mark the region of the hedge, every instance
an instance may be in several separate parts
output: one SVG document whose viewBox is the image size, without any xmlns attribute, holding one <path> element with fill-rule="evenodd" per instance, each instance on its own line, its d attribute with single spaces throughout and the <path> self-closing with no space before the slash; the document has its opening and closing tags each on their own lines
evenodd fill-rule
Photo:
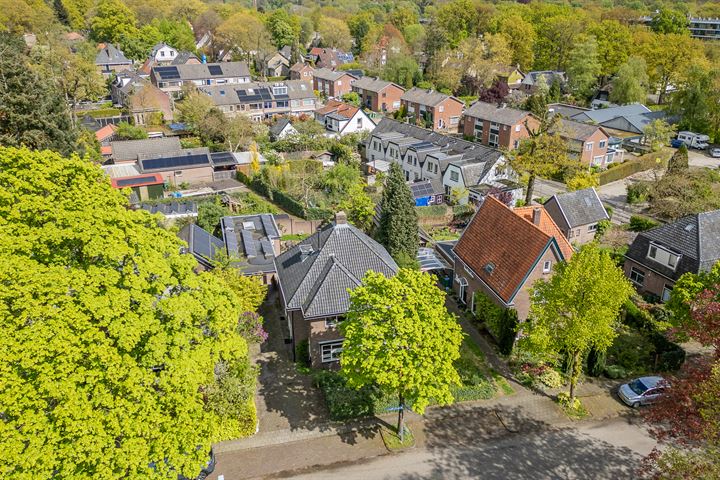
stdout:
<svg viewBox="0 0 720 480">
<path fill-rule="evenodd" d="M 657 166 L 656 158 L 649 156 L 646 158 L 642 158 L 626 161 L 604 171 L 598 175 L 599 184 L 602 185 L 623 179 L 633 174 L 650 169 Z"/>
<path fill-rule="evenodd" d="M 241 172 L 237 172 L 238 180 L 244 183 L 257 193 L 267 198 L 272 202 L 276 204 L 289 213 L 301 218 L 308 220 L 324 220 L 332 216 L 332 212 L 326 209 L 311 207 L 306 208 L 298 201 L 286 193 L 280 190 L 274 189 L 257 177 L 251 178 Z"/>
<path fill-rule="evenodd" d="M 671 371 L 679 369 L 685 361 L 686 352 L 677 344 L 671 341 L 662 333 L 658 327 L 658 323 L 654 316 L 649 312 L 638 307 L 632 300 L 628 300 L 625 305 L 624 323 L 641 331 L 646 334 L 648 338 L 655 348 L 656 360 L 656 368 L 661 371 Z"/>
<path fill-rule="evenodd" d="M 480 292 L 475 292 L 474 307 L 476 318 L 482 322 L 498 343 L 499 348 L 501 353 L 507 355 L 511 353 L 515 341 L 518 322 L 517 313 L 514 309 L 506 309 L 498 306 L 486 295 Z"/>
</svg>

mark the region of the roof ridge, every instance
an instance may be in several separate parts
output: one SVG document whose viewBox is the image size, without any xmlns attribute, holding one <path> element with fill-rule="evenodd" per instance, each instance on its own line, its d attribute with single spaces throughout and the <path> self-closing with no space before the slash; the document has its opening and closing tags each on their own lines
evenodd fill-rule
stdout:
<svg viewBox="0 0 720 480">
<path fill-rule="evenodd" d="M 394 270 L 394 267 L 387 262 L 376 250 L 376 246 L 368 242 L 364 237 L 366 237 L 370 240 L 372 240 L 371 238 L 363 233 L 356 227 L 348 224 L 349 230 L 364 244 L 371 250 L 376 257 L 380 259 L 382 263 L 383 263 L 391 269 L 389 270 Z M 382 245 L 373 240 L 376 244 L 384 248 Z"/>
</svg>

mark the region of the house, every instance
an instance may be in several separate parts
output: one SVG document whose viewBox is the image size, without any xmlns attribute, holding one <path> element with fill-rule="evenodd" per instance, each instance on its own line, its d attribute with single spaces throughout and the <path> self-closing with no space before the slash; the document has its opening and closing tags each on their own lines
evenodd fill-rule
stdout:
<svg viewBox="0 0 720 480">
<path fill-rule="evenodd" d="M 160 116 L 159 121 L 171 121 L 175 118 L 171 97 L 154 85 L 148 80 L 133 72 L 122 72 L 117 75 L 111 86 L 111 96 L 114 104 L 119 105 L 127 109 L 135 125 L 145 125 L 153 120 L 151 116 Z"/>
<path fill-rule="evenodd" d="M 530 131 L 536 130 L 541 123 L 531 112 L 507 107 L 505 104 L 498 106 L 488 103 L 477 101 L 463 113 L 463 133 L 466 138 L 470 137 L 487 146 L 509 150 L 518 148 L 522 140 L 530 136 Z"/>
<path fill-rule="evenodd" d="M 196 259 L 202 270 L 209 270 L 213 268 L 215 263 L 225 252 L 225 245 L 223 241 L 205 230 L 194 223 L 188 223 L 178 231 L 177 236 L 187 244 L 187 248 L 183 252 L 192 254 Z"/>
<path fill-rule="evenodd" d="M 110 43 L 102 43 L 98 45 L 98 51 L 95 58 L 95 64 L 98 70 L 105 76 L 109 76 L 113 73 L 131 69 L 133 62 L 127 58 L 125 56 L 116 46 Z"/>
<path fill-rule="evenodd" d="M 223 62 L 225 63 L 170 65 L 151 68 L 150 79 L 154 85 L 175 98 L 180 97 L 183 85 L 190 85 L 198 87 L 204 86 L 227 85 L 249 83 L 251 79 L 249 68 L 245 62 Z"/>
<path fill-rule="evenodd" d="M 235 158 L 236 164 L 236 170 L 245 174 L 250 176 L 252 168 L 253 156 L 257 155 L 257 163 L 261 166 L 267 163 L 266 157 L 262 153 L 256 152 L 247 151 L 243 152 L 232 152 L 231 155 Z"/>
<path fill-rule="evenodd" d="M 569 157 L 578 161 L 587 166 L 592 166 L 603 167 L 610 163 L 623 161 L 624 151 L 609 148 L 609 141 L 610 137 L 603 127 L 592 124 L 579 122 L 562 118 L 551 128 L 550 133 L 556 133 L 568 143 Z"/>
<path fill-rule="evenodd" d="M 110 145 L 112 149 L 112 159 L 115 164 L 122 163 L 132 163 L 137 162 L 141 154 L 162 154 L 181 150 L 181 146 L 179 137 L 163 137 L 161 138 L 135 140 L 111 141 Z"/>
<path fill-rule="evenodd" d="M 413 87 L 401 96 L 401 106 L 405 108 L 408 116 L 412 121 L 419 125 L 423 125 L 433 130 L 439 130 L 458 131 L 461 116 L 465 106 L 464 102 L 453 96 L 445 94 L 429 89 L 429 90 Z"/>
<path fill-rule="evenodd" d="M 324 68 L 319 68 L 314 71 L 313 76 L 313 89 L 320 92 L 327 98 L 339 98 L 343 95 L 349 93 L 352 89 L 352 81 L 357 80 L 357 77 L 343 71 L 335 71 Z"/>
<path fill-rule="evenodd" d="M 555 194 L 544 203 L 544 208 L 567 239 L 573 244 L 582 245 L 593 241 L 598 228 L 598 223 L 610 219 L 595 189 L 591 187 L 585 189 L 564 193 Z"/>
<path fill-rule="evenodd" d="M 161 175 L 165 183 L 174 186 L 178 186 L 182 184 L 195 185 L 228 178 L 234 178 L 237 170 L 238 161 L 232 153 L 224 152 L 210 153 L 207 147 L 183 149 L 157 154 L 139 154 L 137 164 L 141 173 L 155 173 Z"/>
<path fill-rule="evenodd" d="M 562 71 L 555 71 L 547 70 L 545 71 L 532 71 L 526 74 L 521 82 L 520 87 L 521 91 L 527 94 L 531 94 L 535 93 L 540 85 L 544 85 L 546 87 L 550 87 L 555 82 L 559 82 L 561 87 L 565 85 L 567 81 L 566 73 Z"/>
<path fill-rule="evenodd" d="M 501 84 L 507 86 L 509 90 L 516 90 L 520 88 L 522 84 L 522 82 L 526 75 L 520 70 L 518 66 L 511 66 L 499 65 L 496 69 L 496 81 Z"/>
<path fill-rule="evenodd" d="M 528 317 L 530 306 L 530 289 L 535 281 L 551 277 L 554 264 L 569 260 L 574 250 L 542 205 L 512 209 L 492 196 L 488 195 L 453 249 L 455 255 L 453 287 L 461 303 L 466 304 L 474 313 L 476 293 L 484 294 L 500 307 L 514 309 L 522 322 Z"/>
<path fill-rule="evenodd" d="M 174 48 L 170 46 L 163 42 L 160 42 L 153 47 L 150 54 L 149 59 L 153 61 L 157 66 L 167 65 L 171 64 L 178 55 L 178 51 Z"/>
<path fill-rule="evenodd" d="M 300 80 L 312 82 L 314 71 L 315 69 L 310 65 L 306 63 L 302 62 L 296 62 L 290 69 L 290 80 Z"/>
<path fill-rule="evenodd" d="M 352 53 L 346 52 L 332 48 L 323 48 L 318 50 L 312 49 L 310 53 L 316 68 L 324 68 L 333 70 L 345 64 L 354 62 L 354 56 Z M 316 55 L 312 53 L 316 51 Z"/>
<path fill-rule="evenodd" d="M 489 190 L 493 187 L 502 188 L 506 186 L 501 180 L 517 181 L 517 176 L 506 164 L 505 158 L 500 151 L 456 137 L 445 135 L 412 125 L 383 117 L 366 141 L 365 155 L 368 171 L 381 170 L 380 166 L 394 162 L 401 166 L 406 182 L 431 181 L 434 189 L 439 189 L 446 196 L 455 196 L 459 203 L 466 204 L 469 200 L 480 203 L 482 198 L 470 195 L 470 188 L 487 185 Z M 512 192 L 515 197 L 520 198 L 522 190 Z"/>
<path fill-rule="evenodd" d="M 363 107 L 373 111 L 382 113 L 393 112 L 399 109 L 401 104 L 401 97 L 405 91 L 405 89 L 394 83 L 374 77 L 367 77 L 365 76 L 352 82 L 352 91 L 358 94 Z"/>
<path fill-rule="evenodd" d="M 585 110 L 570 117 L 571 119 L 579 122 L 592 123 L 600 125 L 616 118 L 643 114 L 651 112 L 651 110 L 641 104 L 628 104 L 628 105 L 592 110 Z"/>
<path fill-rule="evenodd" d="M 298 133 L 292 125 L 288 118 L 280 118 L 270 127 L 269 132 L 270 138 L 273 142 L 284 138 L 288 136 L 297 134 Z"/>
<path fill-rule="evenodd" d="M 144 76 L 149 76 L 153 67 L 162 66 L 192 64 L 199 64 L 203 63 L 194 53 L 186 51 L 178 51 L 171 60 L 165 59 L 166 60 L 157 61 L 155 56 L 151 55 L 138 70 L 138 73 Z"/>
<path fill-rule="evenodd" d="M 695 274 L 709 271 L 720 259 L 720 209 L 688 216 L 669 224 L 663 225 L 638 234 L 630 246 L 625 256 L 624 272 L 635 286 L 639 293 L 664 301 L 669 299 L 675 282 L 685 273 L 690 272 Z"/>
<path fill-rule="evenodd" d="M 267 61 L 266 75 L 269 77 L 288 77 L 290 70 L 291 46 L 285 45 L 272 56 Z"/>
<path fill-rule="evenodd" d="M 375 124 L 365 112 L 361 108 L 335 100 L 329 100 L 326 105 L 316 110 L 314 114 L 315 120 L 324 125 L 326 129 L 326 136 L 340 136 L 352 133 L 364 131 L 369 131 L 375 129 Z"/>
<path fill-rule="evenodd" d="M 359 285 L 367 271 L 379 272 L 389 277 L 397 274 L 398 266 L 383 246 L 347 222 L 344 212 L 337 212 L 335 221 L 326 225 L 309 237 L 275 258 L 278 282 L 293 347 L 303 342 L 308 342 L 309 359 L 313 367 L 337 367 L 342 346 L 343 338 L 337 326 L 349 309 L 349 291 Z"/>
<path fill-rule="evenodd" d="M 590 111 L 590 109 L 573 105 L 561 103 L 552 103 L 547 105 L 548 112 L 551 116 L 554 115 L 558 115 L 564 118 L 570 119 L 574 116 L 587 111 Z"/>
<path fill-rule="evenodd" d="M 198 203 L 193 201 L 173 201 L 166 203 L 144 203 L 140 205 L 140 208 L 147 211 L 152 214 L 160 213 L 164 218 L 171 219 L 194 217 L 198 217 Z"/>
<path fill-rule="evenodd" d="M 304 113 L 309 114 L 315 110 L 317 100 L 310 83 L 299 80 L 287 80 L 280 82 L 255 82 L 238 85 L 228 85 L 205 87 L 199 89 L 210 96 L 216 106 L 228 116 L 232 117 L 242 113 L 250 116 L 253 121 L 260 121 L 282 115 L 298 115 Z"/>
<path fill-rule="evenodd" d="M 272 214 L 256 214 L 252 215 L 228 216 L 221 218 L 220 226 L 227 255 L 233 267 L 238 268 L 244 275 L 258 277 L 264 285 L 271 285 L 276 275 L 275 259 L 280 253 L 280 233 Z"/>
</svg>

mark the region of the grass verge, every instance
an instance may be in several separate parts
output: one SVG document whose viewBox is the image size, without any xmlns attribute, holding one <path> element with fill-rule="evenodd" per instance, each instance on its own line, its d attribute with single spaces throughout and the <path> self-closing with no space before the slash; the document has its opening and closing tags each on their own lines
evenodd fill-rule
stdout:
<svg viewBox="0 0 720 480">
<path fill-rule="evenodd" d="M 415 445 L 415 440 L 411 430 L 405 425 L 405 432 L 403 441 L 401 442 L 400 438 L 397 432 L 396 428 L 383 426 L 380 431 L 384 443 L 387 449 L 391 451 L 395 451 L 416 446 Z"/>
</svg>

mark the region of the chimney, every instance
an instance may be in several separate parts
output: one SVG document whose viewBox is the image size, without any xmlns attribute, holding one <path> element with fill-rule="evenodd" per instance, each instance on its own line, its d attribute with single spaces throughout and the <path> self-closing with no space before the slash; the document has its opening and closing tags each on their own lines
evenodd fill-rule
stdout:
<svg viewBox="0 0 720 480">
<path fill-rule="evenodd" d="M 533 209 L 533 213 L 532 220 L 535 225 L 539 225 L 540 224 L 541 216 L 541 208 L 537 207 Z"/>
<path fill-rule="evenodd" d="M 342 225 L 346 225 L 347 223 L 347 216 L 345 212 L 344 211 L 340 211 L 335 214 L 335 225 L 337 226 Z"/>
</svg>

